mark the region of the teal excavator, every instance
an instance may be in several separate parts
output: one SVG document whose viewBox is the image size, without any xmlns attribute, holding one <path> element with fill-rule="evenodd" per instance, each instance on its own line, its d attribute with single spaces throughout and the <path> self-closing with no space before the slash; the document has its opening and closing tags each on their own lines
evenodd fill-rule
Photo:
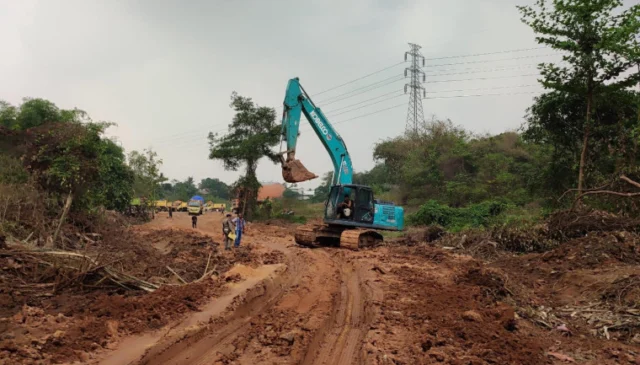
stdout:
<svg viewBox="0 0 640 365">
<path fill-rule="evenodd" d="M 315 174 L 308 171 L 296 157 L 296 148 L 298 140 L 301 116 L 304 115 L 331 158 L 334 167 L 333 180 L 329 195 L 325 203 L 324 216 L 324 224 L 309 224 L 298 227 L 295 233 L 295 241 L 300 245 L 313 247 L 318 246 L 341 246 L 356 250 L 360 248 L 374 246 L 382 242 L 383 238 L 380 230 L 397 231 L 402 230 L 404 225 L 404 209 L 391 202 L 385 202 L 374 199 L 373 189 L 367 186 L 353 184 L 353 171 L 352 162 L 344 141 L 324 115 L 301 86 L 298 78 L 289 80 L 286 91 L 282 123 L 282 132 L 287 148 L 282 154 L 282 172 L 284 180 L 289 183 L 297 183 L 317 178 Z"/>
</svg>

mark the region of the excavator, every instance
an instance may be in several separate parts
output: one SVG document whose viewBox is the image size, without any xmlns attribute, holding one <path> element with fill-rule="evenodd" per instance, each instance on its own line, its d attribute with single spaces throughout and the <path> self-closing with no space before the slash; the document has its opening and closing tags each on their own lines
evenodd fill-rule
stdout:
<svg viewBox="0 0 640 365">
<path fill-rule="evenodd" d="M 298 227 L 295 233 L 295 240 L 297 244 L 310 247 L 325 246 L 337 246 L 355 250 L 380 244 L 384 240 L 380 230 L 399 231 L 404 229 L 404 209 L 391 202 L 385 202 L 374 199 L 373 190 L 367 186 L 353 184 L 353 172 L 352 161 L 344 141 L 321 111 L 313 102 L 300 83 L 298 77 L 288 81 L 284 103 L 282 123 L 282 137 L 286 142 L 286 151 L 281 152 L 281 163 L 283 179 L 289 183 L 296 183 L 318 178 L 315 174 L 309 171 L 296 157 L 296 148 L 298 140 L 301 116 L 304 115 L 331 158 L 334 168 L 333 179 L 329 195 L 325 203 L 323 224 L 309 224 Z"/>
</svg>

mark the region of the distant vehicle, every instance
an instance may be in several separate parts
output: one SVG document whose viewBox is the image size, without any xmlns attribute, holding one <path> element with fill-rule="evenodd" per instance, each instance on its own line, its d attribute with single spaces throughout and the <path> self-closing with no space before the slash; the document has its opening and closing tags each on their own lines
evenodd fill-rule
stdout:
<svg viewBox="0 0 640 365">
<path fill-rule="evenodd" d="M 189 215 L 199 215 L 203 214 L 204 210 L 204 199 L 200 196 L 195 195 L 191 198 L 188 203 L 188 211 Z"/>
<path fill-rule="evenodd" d="M 205 211 L 222 211 L 222 209 L 226 209 L 226 204 L 222 203 L 213 203 L 212 201 L 208 201 L 205 205 Z"/>
<path fill-rule="evenodd" d="M 166 200 L 157 200 L 156 202 L 155 200 L 155 205 L 156 211 L 168 211 L 168 207 L 172 204 Z"/>
</svg>

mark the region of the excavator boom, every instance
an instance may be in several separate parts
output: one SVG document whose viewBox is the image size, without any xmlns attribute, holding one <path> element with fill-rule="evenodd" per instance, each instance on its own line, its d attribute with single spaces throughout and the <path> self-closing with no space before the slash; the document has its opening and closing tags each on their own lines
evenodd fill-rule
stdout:
<svg viewBox="0 0 640 365">
<path fill-rule="evenodd" d="M 285 181 L 291 183 L 301 182 L 313 179 L 318 176 L 310 171 L 296 158 L 296 150 L 301 118 L 303 114 L 329 154 L 334 166 L 334 184 L 351 184 L 353 171 L 351 160 L 344 142 L 338 133 L 337 133 L 319 108 L 315 106 L 300 84 L 298 77 L 288 81 L 284 105 L 282 125 L 283 137 L 286 141 L 287 149 L 282 159 L 282 173 Z"/>
</svg>

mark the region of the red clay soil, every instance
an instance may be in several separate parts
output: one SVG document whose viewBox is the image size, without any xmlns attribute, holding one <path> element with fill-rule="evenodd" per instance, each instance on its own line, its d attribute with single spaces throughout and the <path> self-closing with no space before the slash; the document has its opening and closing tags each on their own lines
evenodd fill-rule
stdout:
<svg viewBox="0 0 640 365">
<path fill-rule="evenodd" d="M 380 314 L 378 319 L 372 326 L 365 349 L 368 355 L 368 364 L 475 364 L 544 364 L 544 349 L 550 345 L 540 331 L 528 325 L 516 323 L 514 307 L 500 301 L 507 295 L 500 281 L 493 275 L 483 271 L 481 264 L 467 258 L 459 258 L 448 254 L 437 248 L 421 247 L 417 249 L 393 248 L 383 259 L 382 267 L 376 268 L 384 289 L 384 302 L 379 306 Z M 431 257 L 434 261 L 426 261 L 424 257 Z"/>
<path fill-rule="evenodd" d="M 574 361 L 580 364 L 640 364 L 640 324 L 637 320 L 640 278 L 638 238 L 635 234 L 619 232 L 596 234 L 570 241 L 547 253 L 521 255 L 501 254 L 497 260 L 487 264 L 469 257 L 456 255 L 425 244 L 412 247 L 395 247 L 380 250 L 370 262 L 384 290 L 384 301 L 380 304 L 378 321 L 373 325 L 365 346 L 370 364 L 558 364 Z M 611 341 L 606 339 L 602 331 L 603 325 L 608 325 Z"/>
<path fill-rule="evenodd" d="M 221 252 L 218 243 L 212 241 L 210 237 L 191 231 L 175 230 L 159 230 L 150 232 L 125 232 L 120 236 L 97 243 L 95 247 L 87 247 L 87 252 L 100 252 L 100 258 L 127 273 L 162 286 L 152 293 L 137 291 L 127 291 L 115 286 L 97 288 L 77 287 L 67 288 L 52 294 L 44 290 L 22 293 L 9 283 L 25 282 L 26 278 L 14 274 L 20 270 L 6 257 L 0 256 L 0 304 L 2 318 L 0 325 L 0 364 L 28 363 L 43 364 L 88 360 L 88 352 L 109 347 L 118 337 L 159 328 L 189 312 L 199 310 L 199 306 L 223 292 L 224 280 L 216 279 L 237 262 L 255 266 L 262 263 L 263 257 L 248 248 L 242 248 L 229 253 Z M 179 279 L 166 268 L 170 267 L 187 282 L 194 282 L 201 277 L 209 259 L 209 270 L 215 269 L 213 277 L 187 285 L 180 285 Z M 282 262 L 282 256 L 271 254 L 264 257 L 264 261 L 271 263 Z"/>
</svg>

